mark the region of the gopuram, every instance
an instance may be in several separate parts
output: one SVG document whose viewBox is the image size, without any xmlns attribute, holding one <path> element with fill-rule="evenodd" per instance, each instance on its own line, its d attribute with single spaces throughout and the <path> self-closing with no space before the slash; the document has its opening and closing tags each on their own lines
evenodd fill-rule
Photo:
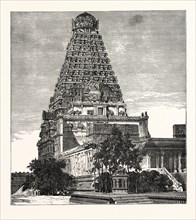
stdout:
<svg viewBox="0 0 196 220">
<path fill-rule="evenodd" d="M 54 89 L 54 95 L 50 98 L 50 102 L 48 111 L 43 111 L 43 122 L 41 125 L 40 139 L 37 144 L 38 148 L 38 156 L 40 159 L 53 157 L 66 160 L 67 164 L 66 171 L 76 176 L 83 176 L 90 175 L 92 171 L 93 161 L 93 152 L 92 148 L 88 148 L 88 143 L 97 143 L 103 140 L 110 133 L 111 129 L 114 124 L 124 132 L 129 132 L 134 143 L 139 147 L 146 147 L 148 152 L 143 165 L 144 168 L 155 168 L 166 167 L 171 173 L 175 170 L 181 172 L 183 168 L 181 162 L 182 156 L 182 152 L 185 148 L 185 137 L 176 137 L 172 139 L 172 145 L 170 139 L 159 139 L 151 138 L 148 130 L 148 118 L 147 111 L 136 117 L 128 116 L 126 107 L 118 81 L 112 67 L 101 35 L 99 32 L 99 22 L 95 17 L 86 12 L 77 16 L 75 20 L 72 20 L 72 29 L 73 33 L 70 41 L 68 44 L 65 60 L 61 70 L 60 75 Z M 164 161 L 165 154 L 167 159 Z"/>
</svg>

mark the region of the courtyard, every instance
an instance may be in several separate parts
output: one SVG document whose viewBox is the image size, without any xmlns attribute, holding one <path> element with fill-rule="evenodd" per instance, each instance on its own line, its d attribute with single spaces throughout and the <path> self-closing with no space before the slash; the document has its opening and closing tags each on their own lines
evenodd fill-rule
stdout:
<svg viewBox="0 0 196 220">
<path fill-rule="evenodd" d="M 34 196 L 16 195 L 17 196 L 12 195 L 11 200 L 11 205 L 65 205 L 69 204 L 70 196 Z"/>
<path fill-rule="evenodd" d="M 80 204 L 165 204 L 169 204 L 186 203 L 186 192 L 176 192 L 156 193 L 152 193 L 124 194 L 104 193 L 90 192 L 74 192 L 72 200 L 70 196 L 47 196 L 43 195 L 39 196 L 14 195 L 12 195 L 11 200 L 11 205 L 59 205 Z"/>
</svg>

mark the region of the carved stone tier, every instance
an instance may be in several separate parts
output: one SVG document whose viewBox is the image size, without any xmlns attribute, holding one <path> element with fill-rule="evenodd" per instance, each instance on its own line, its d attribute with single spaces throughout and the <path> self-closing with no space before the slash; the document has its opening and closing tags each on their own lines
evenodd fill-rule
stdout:
<svg viewBox="0 0 196 220">
<path fill-rule="evenodd" d="M 63 117 L 65 120 L 70 121 L 102 121 L 106 122 L 110 121 L 114 121 L 131 122 L 139 122 L 148 120 L 148 117 L 134 116 L 109 116 L 109 117 L 102 115 L 61 115 L 56 117 L 58 118 L 56 119 Z"/>
<path fill-rule="evenodd" d="M 121 102 L 113 103 L 115 102 L 110 102 L 106 103 L 102 102 L 98 102 L 98 104 L 101 104 L 113 107 L 119 106 L 117 107 L 126 107 L 127 105 L 125 103 Z M 75 106 L 92 106 L 93 105 L 92 102 L 88 101 L 82 101 L 84 102 L 77 101 L 72 103 L 74 107 Z"/>
<path fill-rule="evenodd" d="M 51 99 L 50 104 L 50 111 L 54 111 L 59 105 L 63 105 L 63 103 L 68 102 L 72 103 L 77 100 L 84 102 L 89 101 L 101 101 L 102 103 L 113 102 L 123 102 L 121 89 L 117 82 L 117 77 L 116 77 L 109 60 L 104 43 L 101 36 L 98 31 L 98 20 L 93 16 L 88 13 L 83 13 L 76 18 L 72 23 L 73 27 L 73 35 L 69 43 L 68 42 L 66 57 L 60 73 L 60 76 L 55 86 L 54 95 Z M 99 91 L 101 95 L 97 95 Z"/>
</svg>

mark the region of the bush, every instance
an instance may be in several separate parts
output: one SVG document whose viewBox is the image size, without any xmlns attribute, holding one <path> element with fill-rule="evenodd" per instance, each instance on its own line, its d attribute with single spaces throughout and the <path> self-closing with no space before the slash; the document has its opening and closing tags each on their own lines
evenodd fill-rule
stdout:
<svg viewBox="0 0 196 220">
<path fill-rule="evenodd" d="M 27 177 L 25 183 L 24 184 L 23 191 L 24 191 L 29 188 L 35 188 L 35 178 L 33 174 L 34 173 L 30 173 Z"/>
<path fill-rule="evenodd" d="M 37 189 L 40 190 L 40 194 L 43 195 L 56 195 L 60 193 L 63 194 L 67 194 L 68 190 L 73 190 L 73 186 L 74 188 L 76 184 L 76 180 L 75 177 L 63 171 L 66 165 L 64 161 L 56 160 L 53 158 L 45 160 L 38 160 L 36 159 L 32 161 L 28 167 L 32 172 L 32 173 L 29 177 L 25 183 L 25 185 L 24 189 L 31 188 Z"/>
<path fill-rule="evenodd" d="M 141 173 L 131 172 L 129 173 L 128 178 L 128 192 L 131 193 L 137 193 L 156 192 L 166 192 L 168 188 L 172 186 L 173 182 L 165 175 L 153 170 L 154 171 L 142 171 Z"/>
</svg>

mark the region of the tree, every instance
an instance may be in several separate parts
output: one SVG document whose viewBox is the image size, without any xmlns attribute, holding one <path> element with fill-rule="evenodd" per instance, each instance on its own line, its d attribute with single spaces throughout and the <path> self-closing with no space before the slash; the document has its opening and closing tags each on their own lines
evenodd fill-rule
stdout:
<svg viewBox="0 0 196 220">
<path fill-rule="evenodd" d="M 23 191 L 24 191 L 29 188 L 36 188 L 35 185 L 35 178 L 33 174 L 34 173 L 30 173 L 27 177 L 25 183 L 24 184 Z"/>
<path fill-rule="evenodd" d="M 116 173 L 120 168 L 125 171 L 128 172 L 132 169 L 136 170 L 137 171 L 141 170 L 140 163 L 143 159 L 143 155 L 141 151 L 133 144 L 129 133 L 127 133 L 123 134 L 116 126 L 114 126 L 111 131 L 111 135 L 109 135 L 107 139 L 100 143 L 96 145 L 94 145 L 94 148 L 96 148 L 96 152 L 94 155 L 94 170 L 98 170 L 100 174 L 100 169 L 103 173 L 103 168 L 104 168 L 111 174 Z"/>
<path fill-rule="evenodd" d="M 44 195 L 53 195 L 58 193 L 56 192 L 64 192 L 69 188 L 75 185 L 76 183 L 75 177 L 63 171 L 66 165 L 64 160 L 57 160 L 53 158 L 52 158 L 45 160 L 35 159 L 31 161 L 28 167 L 32 173 L 25 183 L 25 188 L 30 187 L 36 188 L 36 189 L 40 190 L 40 193 Z"/>
<path fill-rule="evenodd" d="M 111 176 L 119 172 L 130 172 L 131 169 L 133 169 L 137 172 L 141 170 L 140 163 L 143 158 L 143 154 L 132 142 L 130 134 L 128 133 L 123 134 L 115 125 L 111 130 L 111 134 L 102 142 L 98 144 L 90 144 L 89 146 L 95 149 L 94 157 L 93 169 L 94 173 L 97 170 L 99 174 L 99 191 L 106 192 L 111 192 L 111 187 L 112 182 L 111 180 Z"/>
<path fill-rule="evenodd" d="M 140 173 L 130 172 L 128 178 L 129 185 L 128 192 L 131 193 L 137 193 L 156 192 L 166 192 L 173 184 L 173 182 L 166 176 L 168 175 L 161 174 L 158 172 L 154 170 L 150 171 L 143 171 Z"/>
</svg>

